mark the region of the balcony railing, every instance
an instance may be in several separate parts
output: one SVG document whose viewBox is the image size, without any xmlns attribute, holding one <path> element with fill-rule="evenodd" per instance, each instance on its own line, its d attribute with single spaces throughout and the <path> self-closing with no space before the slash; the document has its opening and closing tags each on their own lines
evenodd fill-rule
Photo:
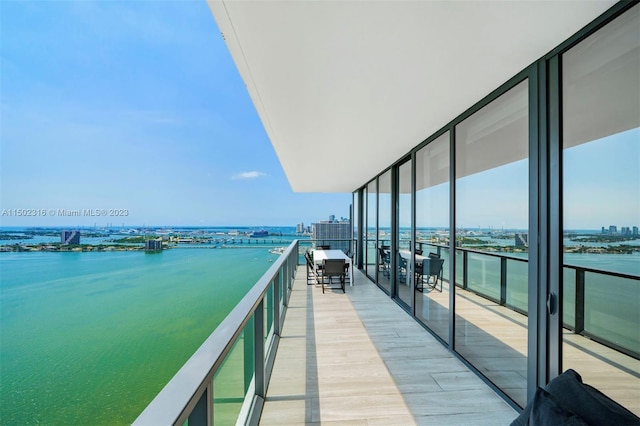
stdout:
<svg viewBox="0 0 640 426">
<path fill-rule="evenodd" d="M 257 420 L 264 402 L 265 391 L 270 375 L 297 266 L 304 263 L 303 251 L 313 248 L 313 240 L 295 240 L 286 250 L 134 422 L 137 425 L 199 425 L 245 423 L 249 420 Z M 564 313 L 565 327 L 638 359 L 640 358 L 640 345 L 637 334 L 640 323 L 638 312 L 627 312 L 624 307 L 630 304 L 628 294 L 638 294 L 639 277 L 568 265 L 564 265 Z M 501 305 L 527 315 L 528 259 L 457 248 L 456 253 L 456 285 Z M 420 249 L 435 251 L 448 262 L 450 257 L 448 246 L 418 242 Z M 615 330 L 609 325 L 603 327 L 601 320 L 603 316 L 616 323 Z M 322 243 L 341 243 L 345 240 L 327 240 Z M 448 281 L 448 268 L 444 268 L 444 279 Z"/>
<path fill-rule="evenodd" d="M 258 418 L 264 401 L 266 386 L 270 376 L 282 326 L 299 259 L 299 245 L 297 240 L 290 244 L 281 256 L 253 287 L 138 417 L 134 425 L 191 425 L 232 424 Z"/>
<path fill-rule="evenodd" d="M 640 341 L 637 331 L 640 327 L 640 315 L 635 304 L 640 290 L 640 278 L 632 275 L 612 272 L 565 264 L 563 268 L 563 311 L 564 327 L 634 358 L 640 359 Z M 503 306 L 510 308 L 524 315 L 528 315 L 528 259 L 474 250 L 456 248 L 456 286 L 472 292 Z M 434 247 L 448 260 L 448 247 L 423 243 Z"/>
<path fill-rule="evenodd" d="M 632 357 L 640 360 L 640 337 L 637 332 L 640 327 L 640 314 L 637 310 L 637 296 L 640 292 L 640 278 L 633 275 L 612 272 L 565 264 L 563 268 L 563 316 L 565 328 Z M 458 248 L 456 250 L 456 286 L 476 294 L 524 315 L 528 315 L 528 259 L 511 255 L 492 253 L 466 248 Z M 433 251 L 445 259 L 445 266 L 449 260 L 449 246 L 417 241 L 416 246 L 425 252 Z M 375 240 L 370 240 L 368 247 L 370 260 L 379 261 L 375 248 Z M 442 274 L 445 281 L 449 281 L 449 268 L 445 267 Z M 380 246 L 389 246 L 391 242 L 387 240 L 377 240 Z M 407 248 L 411 246 L 409 240 L 401 240 L 400 245 Z"/>
</svg>

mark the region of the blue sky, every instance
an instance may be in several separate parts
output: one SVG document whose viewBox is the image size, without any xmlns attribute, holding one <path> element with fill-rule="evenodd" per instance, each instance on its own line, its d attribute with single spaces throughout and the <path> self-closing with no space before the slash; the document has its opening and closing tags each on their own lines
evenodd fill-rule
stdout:
<svg viewBox="0 0 640 426">
<path fill-rule="evenodd" d="M 123 218 L 0 217 L 1 226 L 113 225 L 292 225 L 324 220 L 331 214 L 348 217 L 352 194 L 306 194 L 292 191 L 205 1 L 2 1 L 1 26 L 1 200 L 1 209 L 128 209 L 129 215 Z"/>
<path fill-rule="evenodd" d="M 292 225 L 326 219 L 331 214 L 348 217 L 352 194 L 319 194 L 293 193 L 205 1 L 1 1 L 0 52 L 2 70 L 0 92 L 0 208 L 5 209 L 70 209 L 127 209 L 127 217 L 0 217 L 1 226 L 120 225 L 192 225 L 247 226 Z M 640 132 L 637 128 L 564 151 L 565 228 L 570 229 L 597 229 L 607 225 L 640 226 Z M 522 161 L 462 179 L 458 183 L 458 222 L 461 227 L 523 228 L 527 227 L 527 161 Z M 447 210 L 422 206 L 433 226 L 447 226 Z M 444 186 L 432 189 L 426 200 L 436 206 L 445 205 L 449 190 Z"/>
</svg>

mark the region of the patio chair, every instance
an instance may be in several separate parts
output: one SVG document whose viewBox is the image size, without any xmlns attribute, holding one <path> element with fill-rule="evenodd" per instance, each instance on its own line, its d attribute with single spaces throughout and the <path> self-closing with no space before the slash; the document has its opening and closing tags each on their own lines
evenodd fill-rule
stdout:
<svg viewBox="0 0 640 426">
<path fill-rule="evenodd" d="M 440 283 L 440 287 L 439 291 L 442 292 L 442 274 L 444 259 L 429 256 L 429 260 L 425 259 L 428 265 L 428 270 L 424 271 L 424 261 L 420 266 L 420 276 L 416 283 L 416 290 L 422 292 L 425 285 L 431 289 L 437 290 L 438 280 Z M 418 269 L 418 265 L 416 265 L 416 270 Z M 425 278 L 426 275 L 426 282 Z"/>
<path fill-rule="evenodd" d="M 345 262 L 344 265 L 345 284 L 345 287 L 347 283 L 348 284 L 351 285 L 349 269 L 350 265 L 348 262 Z"/>
<path fill-rule="evenodd" d="M 306 260 L 307 274 L 307 285 L 319 284 L 322 275 L 321 271 L 314 262 L 309 251 L 304 256 Z"/>
<path fill-rule="evenodd" d="M 391 253 L 380 247 L 378 249 L 378 254 L 380 257 L 380 269 L 385 277 L 389 278 L 391 275 Z"/>
<path fill-rule="evenodd" d="M 323 262 L 322 286 L 322 290 L 324 294 L 326 280 L 328 280 L 328 284 L 331 289 L 332 287 L 334 277 L 335 278 L 339 278 L 340 287 L 346 294 L 345 287 L 346 276 L 345 271 L 345 259 L 325 259 Z"/>
</svg>

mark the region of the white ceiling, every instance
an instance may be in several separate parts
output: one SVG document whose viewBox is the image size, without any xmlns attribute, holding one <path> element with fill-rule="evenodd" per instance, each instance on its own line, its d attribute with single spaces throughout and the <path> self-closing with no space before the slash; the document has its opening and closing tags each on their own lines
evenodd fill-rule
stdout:
<svg viewBox="0 0 640 426">
<path fill-rule="evenodd" d="M 293 190 L 301 192 L 351 192 L 510 78 L 555 47 L 614 4 L 614 0 L 582 1 L 430 1 L 293 1 L 207 0 Z"/>
</svg>

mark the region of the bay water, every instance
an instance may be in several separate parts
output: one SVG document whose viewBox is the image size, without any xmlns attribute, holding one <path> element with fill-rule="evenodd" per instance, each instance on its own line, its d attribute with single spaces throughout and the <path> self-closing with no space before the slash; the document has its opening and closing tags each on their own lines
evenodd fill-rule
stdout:
<svg viewBox="0 0 640 426">
<path fill-rule="evenodd" d="M 264 245 L 238 248 L 177 248 L 154 254 L 124 251 L 104 252 L 58 252 L 0 253 L 0 423 L 5 424 L 130 424 L 278 257 Z M 640 253 L 629 255 L 597 254 L 565 254 L 565 262 L 574 265 L 639 275 Z M 626 316 L 616 329 L 625 331 L 621 337 L 637 346 L 638 312 Z M 510 261 L 511 267 L 521 266 L 522 292 L 526 295 L 526 263 Z M 632 285 L 623 300 L 637 301 L 640 294 L 637 285 Z M 492 259 L 482 259 L 484 275 L 491 275 L 493 269 L 484 263 Z"/>
<path fill-rule="evenodd" d="M 264 246 L 239 248 L 213 249 L 173 249 L 155 254 L 140 252 L 58 252 L 0 253 L 0 422 L 7 425 L 20 424 L 130 424 L 210 334 L 277 258 Z"/>
</svg>

